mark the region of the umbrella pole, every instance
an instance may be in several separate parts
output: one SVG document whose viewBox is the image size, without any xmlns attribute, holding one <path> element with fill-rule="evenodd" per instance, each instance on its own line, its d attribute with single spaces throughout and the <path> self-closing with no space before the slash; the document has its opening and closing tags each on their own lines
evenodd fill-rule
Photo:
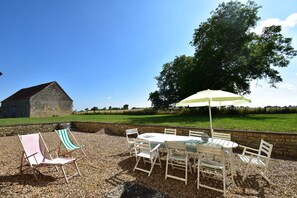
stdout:
<svg viewBox="0 0 297 198">
<path fill-rule="evenodd" d="M 212 132 L 213 134 L 212 120 L 211 109 L 210 100 L 208 101 L 209 105 L 208 104 L 209 108 L 209 115 L 210 123 L 210 127 L 211 137 L 213 135 Z"/>
</svg>

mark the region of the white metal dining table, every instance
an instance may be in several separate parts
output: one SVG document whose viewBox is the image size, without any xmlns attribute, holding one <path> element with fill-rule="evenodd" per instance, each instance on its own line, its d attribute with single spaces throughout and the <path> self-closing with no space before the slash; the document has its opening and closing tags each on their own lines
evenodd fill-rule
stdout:
<svg viewBox="0 0 297 198">
<path fill-rule="evenodd" d="M 239 145 L 238 144 L 232 141 L 225 140 L 214 138 L 209 138 L 206 140 L 204 140 L 200 137 L 185 136 L 177 135 L 172 135 L 160 133 L 142 133 L 144 134 L 140 134 L 137 138 L 150 141 L 151 144 L 160 144 L 160 148 L 161 147 L 165 148 L 165 141 L 181 141 L 186 143 L 187 150 L 189 151 L 196 152 L 196 145 L 198 144 L 202 144 L 211 147 L 220 147 L 224 149 L 230 149 L 235 148 Z"/>
</svg>

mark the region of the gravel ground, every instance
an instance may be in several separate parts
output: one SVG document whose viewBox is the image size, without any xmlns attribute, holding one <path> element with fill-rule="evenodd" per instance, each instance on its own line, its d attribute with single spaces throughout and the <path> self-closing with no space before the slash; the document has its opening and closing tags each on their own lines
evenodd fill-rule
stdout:
<svg viewBox="0 0 297 198">
<path fill-rule="evenodd" d="M 196 174 L 189 174 L 188 185 L 184 185 L 184 182 L 172 179 L 165 180 L 165 161 L 162 162 L 163 167 L 155 166 L 152 174 L 149 178 L 146 173 L 138 171 L 133 172 L 133 168 L 135 164 L 135 158 L 129 156 L 126 146 L 126 138 L 112 135 L 105 133 L 103 130 L 96 133 L 88 133 L 74 132 L 75 137 L 83 144 L 86 145 L 84 150 L 89 157 L 78 161 L 79 168 L 83 176 L 72 178 L 67 184 L 61 172 L 56 172 L 54 168 L 50 167 L 43 167 L 38 170 L 42 173 L 38 175 L 40 181 L 36 182 L 32 173 L 28 171 L 21 175 L 19 173 L 19 167 L 21 156 L 21 146 L 16 136 L 4 137 L 0 137 L 0 197 L 104 197 L 108 198 L 115 197 L 154 197 L 158 198 L 173 197 L 221 197 L 222 193 L 204 189 L 196 190 Z M 244 183 L 241 181 L 243 174 L 244 167 L 240 162 L 237 156 L 234 160 L 234 164 L 236 172 L 235 177 L 235 183 L 229 186 L 227 190 L 227 197 L 297 197 L 297 161 L 286 159 L 272 159 L 269 169 L 269 177 L 276 185 L 270 185 L 258 175 L 251 172 Z M 58 145 L 58 139 L 54 132 L 50 132 L 42 134 L 50 150 L 54 148 Z M 79 152 L 73 154 L 77 156 L 82 156 Z M 70 167 L 66 171 L 73 171 Z"/>
</svg>

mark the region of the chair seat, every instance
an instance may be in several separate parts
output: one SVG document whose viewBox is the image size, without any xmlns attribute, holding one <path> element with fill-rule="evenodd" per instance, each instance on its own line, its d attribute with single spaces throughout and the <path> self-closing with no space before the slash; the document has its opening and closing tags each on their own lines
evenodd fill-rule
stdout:
<svg viewBox="0 0 297 198">
<path fill-rule="evenodd" d="M 57 157 L 59 158 L 55 158 L 51 160 L 47 159 L 45 159 L 39 164 L 48 164 L 57 165 L 61 165 L 66 164 L 72 162 L 76 160 L 75 158 L 71 158 Z"/>
<path fill-rule="evenodd" d="M 134 141 L 132 140 L 128 140 L 129 145 L 130 144 L 134 144 Z"/>
<path fill-rule="evenodd" d="M 174 155 L 170 155 L 170 159 L 181 161 L 183 161 L 187 160 L 187 156 L 183 155 L 179 154 L 181 155 L 177 154 L 172 154 Z"/>
<path fill-rule="evenodd" d="M 141 157 L 149 159 L 151 158 L 155 158 L 156 157 L 158 153 L 156 152 L 149 153 L 151 152 L 147 150 L 144 150 L 138 153 L 137 154 L 138 157 Z"/>
<path fill-rule="evenodd" d="M 243 155 L 239 155 L 240 159 L 245 163 L 249 163 L 250 162 L 250 158 L 252 158 L 251 163 L 255 165 L 260 167 L 264 167 L 265 165 L 265 163 L 260 159 L 250 156 Z"/>
<path fill-rule="evenodd" d="M 207 160 L 202 160 L 200 165 L 203 166 L 210 167 L 208 168 L 218 169 L 222 170 L 224 167 L 225 166 L 221 163 L 215 161 Z"/>
</svg>

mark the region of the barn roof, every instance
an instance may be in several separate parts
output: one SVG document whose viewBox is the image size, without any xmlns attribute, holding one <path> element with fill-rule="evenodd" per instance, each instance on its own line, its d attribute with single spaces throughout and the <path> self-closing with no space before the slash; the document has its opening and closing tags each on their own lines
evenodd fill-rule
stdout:
<svg viewBox="0 0 297 198">
<path fill-rule="evenodd" d="M 30 87 L 26 88 L 24 88 L 18 91 L 1 102 L 13 101 L 29 99 L 36 94 L 47 87 L 48 86 L 54 83 L 56 83 L 61 89 L 69 98 L 71 100 L 72 100 L 66 93 L 58 84 L 58 83 L 54 81 L 52 82 L 46 83 L 35 86 Z"/>
</svg>

